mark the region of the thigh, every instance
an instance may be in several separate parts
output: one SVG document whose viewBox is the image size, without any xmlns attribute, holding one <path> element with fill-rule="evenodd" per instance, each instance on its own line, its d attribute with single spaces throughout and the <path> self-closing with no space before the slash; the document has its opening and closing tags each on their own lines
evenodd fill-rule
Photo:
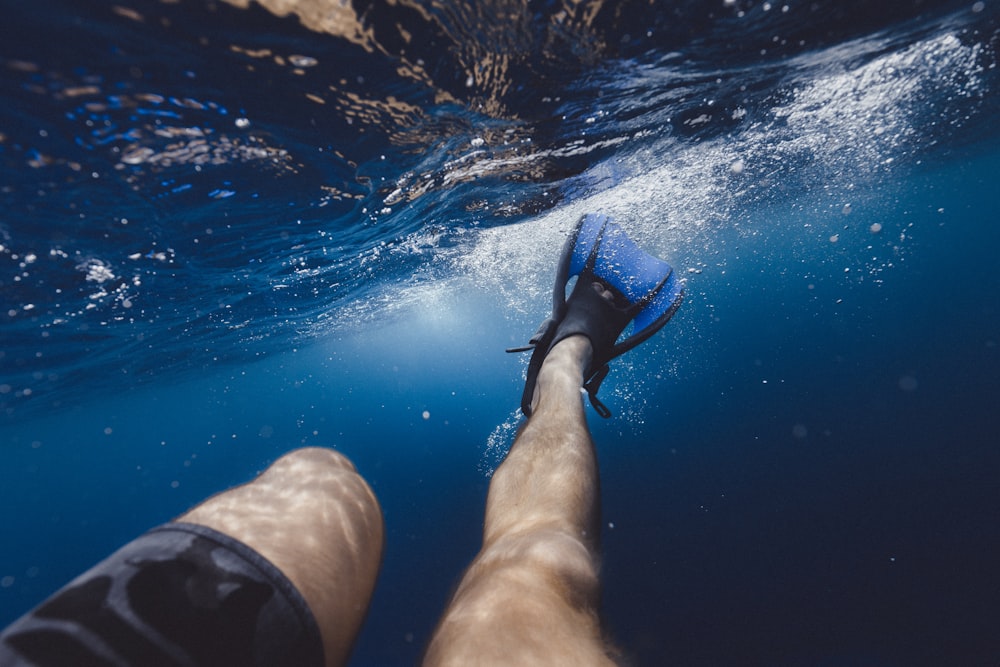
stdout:
<svg viewBox="0 0 1000 667">
<path fill-rule="evenodd" d="M 0 634 L 0 663 L 7 665 L 23 661 L 38 665 L 272 665 L 276 664 L 323 665 L 323 650 L 318 627 L 301 594 L 277 568 L 245 544 L 213 529 L 193 524 L 171 523 L 142 535 L 65 587 Z"/>
</svg>

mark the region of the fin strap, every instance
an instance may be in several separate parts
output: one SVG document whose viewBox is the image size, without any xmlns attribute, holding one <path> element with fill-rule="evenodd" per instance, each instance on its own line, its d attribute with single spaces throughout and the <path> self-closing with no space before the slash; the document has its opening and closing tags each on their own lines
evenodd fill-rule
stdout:
<svg viewBox="0 0 1000 667">
<path fill-rule="evenodd" d="M 529 345 L 517 348 L 510 348 L 505 351 L 511 353 L 529 351 L 533 352 L 527 369 L 525 387 L 522 397 L 521 407 L 523 414 L 527 417 L 531 416 L 531 403 L 538 374 L 545 357 L 548 352 L 550 343 L 555 331 L 555 326 L 551 326 L 552 331 L 544 332 L 541 339 L 536 341 L 534 336 Z M 587 392 L 590 403 L 598 414 L 603 418 L 608 418 L 612 417 L 612 412 L 597 396 L 601 384 L 610 371 L 608 362 L 599 367 L 581 387 Z M 548 321 L 545 324 L 555 325 L 555 322 Z"/>
<path fill-rule="evenodd" d="M 559 322 L 555 319 L 550 317 L 543 321 L 536 332 L 530 339 L 527 346 L 506 349 L 508 353 L 532 351 L 527 370 L 526 380 L 521 402 L 521 408 L 524 415 L 529 418 L 531 414 L 530 404 L 534 396 L 534 390 L 538 375 L 545 357 L 547 355 L 558 327 Z"/>
<path fill-rule="evenodd" d="M 601 384 L 610 371 L 609 365 L 605 363 L 584 383 L 583 388 L 587 391 L 590 402 L 597 413 L 604 418 L 610 418 L 613 414 L 606 405 L 597 398 L 597 394 Z"/>
</svg>

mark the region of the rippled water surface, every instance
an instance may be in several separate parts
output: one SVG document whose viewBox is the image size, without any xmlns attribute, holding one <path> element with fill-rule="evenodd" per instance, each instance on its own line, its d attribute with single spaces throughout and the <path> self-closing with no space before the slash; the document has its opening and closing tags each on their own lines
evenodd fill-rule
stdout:
<svg viewBox="0 0 1000 667">
<path fill-rule="evenodd" d="M 992 664 L 996 655 L 997 528 L 1000 281 L 995 274 L 998 8 L 995 2 L 480 2 L 249 0 L 83 3 L 0 1 L 0 435 L 4 545 L 0 552 L 0 622 L 12 619 L 122 541 L 223 487 L 244 480 L 291 446 L 319 443 L 344 449 L 372 482 L 385 508 L 389 542 L 380 586 L 354 661 L 360 665 L 413 664 L 461 569 L 475 552 L 486 485 L 516 431 L 523 361 L 502 351 L 524 342 L 545 315 L 556 258 L 566 230 L 586 211 L 611 213 L 646 247 L 669 260 L 686 278 L 688 299 L 667 330 L 620 361 L 601 391 L 617 417 L 592 423 L 601 459 L 605 517 L 605 615 L 613 638 L 640 665 Z"/>
</svg>

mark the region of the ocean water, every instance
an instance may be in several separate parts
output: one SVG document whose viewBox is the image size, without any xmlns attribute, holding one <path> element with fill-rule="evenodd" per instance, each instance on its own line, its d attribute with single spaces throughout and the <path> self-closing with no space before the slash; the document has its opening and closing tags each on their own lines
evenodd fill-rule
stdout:
<svg viewBox="0 0 1000 667">
<path fill-rule="evenodd" d="M 582 213 L 604 211 L 683 274 L 688 298 L 664 332 L 616 362 L 600 393 L 614 419 L 588 414 L 602 466 L 604 617 L 610 635 L 636 665 L 994 665 L 1000 660 L 1000 415 L 1000 275 L 997 271 L 1000 146 L 997 57 L 999 5 L 986 2 L 521 2 L 124 0 L 116 4 L 2 0 L 0 52 L 0 624 L 8 623 L 126 540 L 257 472 L 293 446 L 325 444 L 347 453 L 374 488 L 386 512 L 387 548 L 377 592 L 352 665 L 414 665 L 461 571 L 477 550 L 488 479 L 513 439 L 526 359 L 503 350 L 524 343 L 544 317 L 561 241 Z"/>
</svg>

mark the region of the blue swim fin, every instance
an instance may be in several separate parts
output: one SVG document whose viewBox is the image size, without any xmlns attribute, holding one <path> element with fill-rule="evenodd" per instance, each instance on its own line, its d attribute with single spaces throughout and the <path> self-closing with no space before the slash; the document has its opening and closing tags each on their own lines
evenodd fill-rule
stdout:
<svg viewBox="0 0 1000 667">
<path fill-rule="evenodd" d="M 594 409 L 605 418 L 612 413 L 596 398 L 599 387 L 608 372 L 610 361 L 648 339 L 666 324 L 679 306 L 683 295 L 683 287 L 669 264 L 641 250 L 620 227 L 603 214 L 584 215 L 564 246 L 553 291 L 552 315 L 544 321 L 526 347 L 507 350 L 511 352 L 532 350 L 521 407 L 526 416 L 530 416 L 530 407 L 538 372 L 549 350 L 557 343 L 570 335 L 581 334 L 590 338 L 593 348 L 593 357 L 584 377 L 584 385 Z M 578 278 L 570 296 L 566 298 L 566 288 L 572 277 Z M 622 341 L 617 340 L 631 321 L 632 331 Z M 599 282 L 603 295 L 594 287 Z"/>
</svg>

